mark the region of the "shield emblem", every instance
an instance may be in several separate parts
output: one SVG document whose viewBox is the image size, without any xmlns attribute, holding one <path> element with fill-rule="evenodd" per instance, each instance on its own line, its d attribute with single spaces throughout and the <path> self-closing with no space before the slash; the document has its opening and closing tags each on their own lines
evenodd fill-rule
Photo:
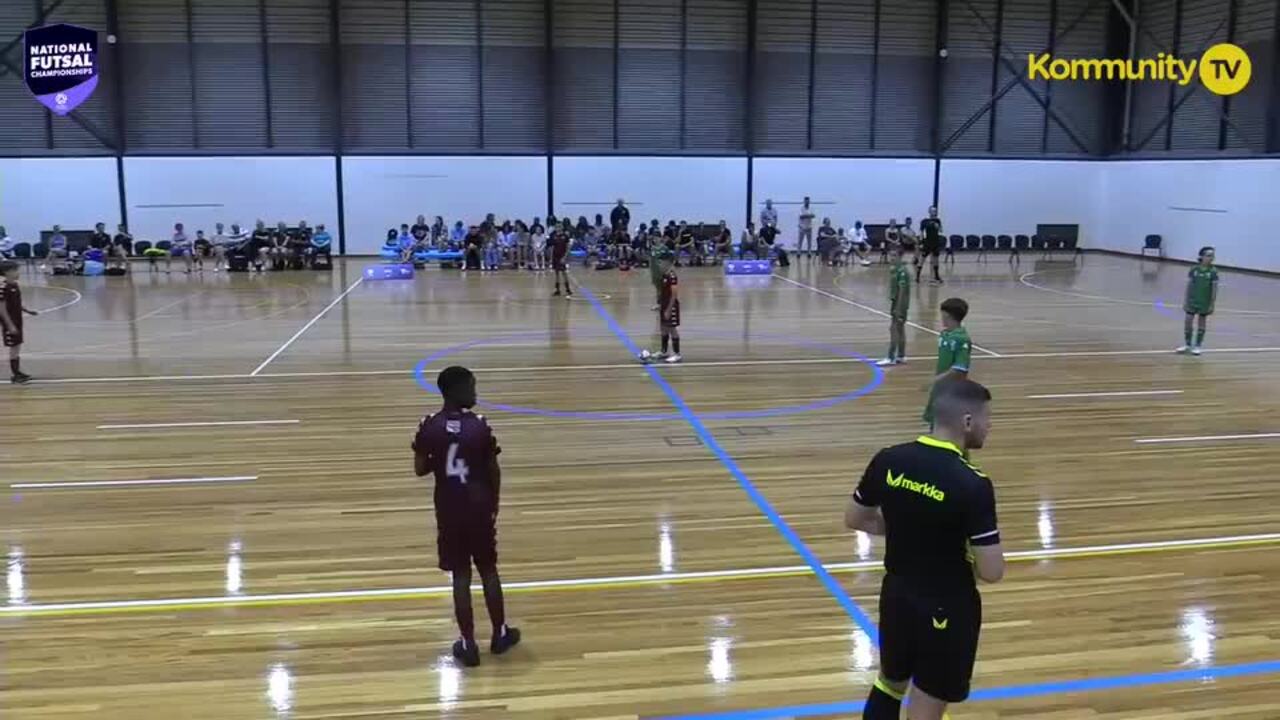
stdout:
<svg viewBox="0 0 1280 720">
<path fill-rule="evenodd" d="M 95 30 L 67 24 L 55 24 L 27 30 L 24 35 L 24 81 L 37 100 L 57 115 L 66 115 L 88 99 L 97 87 L 99 74 L 98 53 L 98 34 Z"/>
</svg>

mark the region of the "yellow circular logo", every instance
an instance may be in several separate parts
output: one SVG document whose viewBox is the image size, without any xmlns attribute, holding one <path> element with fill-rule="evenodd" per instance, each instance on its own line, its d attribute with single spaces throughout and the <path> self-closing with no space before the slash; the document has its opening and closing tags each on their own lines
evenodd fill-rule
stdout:
<svg viewBox="0 0 1280 720">
<path fill-rule="evenodd" d="M 1233 44 L 1223 43 L 1208 48 L 1199 60 L 1199 76 L 1201 81 L 1209 91 L 1218 95 L 1233 95 L 1244 89 L 1250 81 L 1252 70 L 1250 59 L 1243 49 Z"/>
</svg>

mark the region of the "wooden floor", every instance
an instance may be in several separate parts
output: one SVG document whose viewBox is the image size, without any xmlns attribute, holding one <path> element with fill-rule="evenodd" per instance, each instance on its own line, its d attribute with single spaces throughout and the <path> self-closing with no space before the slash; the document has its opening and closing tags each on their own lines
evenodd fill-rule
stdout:
<svg viewBox="0 0 1280 720">
<path fill-rule="evenodd" d="M 835 596 L 845 593 L 874 618 L 881 546 L 842 529 L 843 503 L 872 452 L 917 435 L 941 300 L 956 294 L 970 301 L 975 377 L 994 390 L 996 423 L 980 462 L 995 480 L 1006 548 L 1018 553 L 1003 585 L 985 589 L 985 624 L 974 687 L 986 693 L 953 711 L 953 718 L 1280 719 L 1280 560 L 1280 419 L 1280 279 L 1226 272 L 1203 358 L 1178 357 L 1185 267 L 1089 254 L 1081 264 L 961 260 L 943 288 L 914 288 L 909 365 L 882 374 L 856 357 L 879 357 L 886 345 L 884 266 L 833 271 L 802 260 L 774 277 L 727 280 L 713 268 L 682 271 L 685 365 L 659 371 L 691 415 L 638 367 L 602 312 L 640 346 L 654 343 L 648 272 L 576 271 L 584 290 L 572 300 L 552 299 L 549 274 L 425 272 L 412 282 L 358 282 L 363 261 L 340 262 L 333 273 L 150 275 L 140 265 L 130 278 L 24 278 L 29 305 L 54 310 L 27 322 L 26 369 L 43 382 L 0 388 L 0 478 L 12 488 L 0 516 L 8 559 L 0 701 L 4 718 L 632 718 L 784 707 L 757 717 L 791 717 L 810 705 L 860 702 L 877 665 L 873 644 Z M 487 410 L 505 450 L 501 553 L 510 615 L 527 639 L 514 653 L 462 672 L 446 654 L 455 633 L 444 575 L 436 570 L 429 484 L 412 476 L 408 442 L 418 417 L 438 403 L 413 377 L 423 360 L 428 375 L 455 361 L 476 369 Z M 835 573 L 836 591 L 819 582 L 769 513 Z M 181 478 L 191 483 L 69 485 Z"/>
</svg>

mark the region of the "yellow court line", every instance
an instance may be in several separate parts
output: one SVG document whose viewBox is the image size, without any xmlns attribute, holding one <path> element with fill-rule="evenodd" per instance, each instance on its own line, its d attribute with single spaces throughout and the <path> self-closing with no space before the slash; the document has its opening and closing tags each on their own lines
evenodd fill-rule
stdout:
<svg viewBox="0 0 1280 720">
<path fill-rule="evenodd" d="M 0 617 L 48 617 L 155 612 L 173 612 L 217 608 L 280 607 L 304 605 L 413 600 L 451 595 L 449 585 L 419 588 L 298 593 L 283 593 L 263 596 L 187 598 L 109 601 L 36 605 L 0 605 Z M 522 594 L 538 592 L 619 589 L 753 579 L 771 579 L 812 575 L 813 571 L 806 565 L 767 568 L 697 572 L 667 575 L 653 575 L 516 582 L 505 585 L 506 592 Z M 1092 558 L 1205 549 L 1227 549 L 1280 544 L 1280 532 L 1261 535 L 1211 538 L 1017 552 L 1007 553 L 1007 560 L 1020 563 L 1058 559 Z M 882 569 L 879 559 L 828 565 L 827 570 L 833 574 L 876 572 Z"/>
</svg>

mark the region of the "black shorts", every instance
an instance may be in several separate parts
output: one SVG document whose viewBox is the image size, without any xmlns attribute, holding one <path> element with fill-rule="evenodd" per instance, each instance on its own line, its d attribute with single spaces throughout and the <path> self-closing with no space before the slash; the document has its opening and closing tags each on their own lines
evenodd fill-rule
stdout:
<svg viewBox="0 0 1280 720">
<path fill-rule="evenodd" d="M 453 520 L 445 524 L 437 519 L 438 533 L 437 544 L 439 564 L 439 569 L 449 572 L 466 568 L 473 563 L 480 569 L 495 567 L 497 562 L 496 520 L 490 512 L 472 515 L 464 521 Z"/>
<path fill-rule="evenodd" d="M 932 697 L 950 703 L 957 703 L 968 699 L 981 626 L 981 599 L 976 588 L 963 589 L 952 595 L 928 594 L 913 590 L 903 579 L 893 575 L 886 575 L 882 584 L 879 608 L 880 616 L 880 651 L 882 672 L 892 682 L 903 682 L 910 679 L 915 686 Z"/>
<path fill-rule="evenodd" d="M 567 264 L 566 262 L 567 256 L 564 255 L 558 256 L 553 255 L 552 260 L 553 270 L 558 271 L 567 271 Z"/>
<path fill-rule="evenodd" d="M 922 257 L 936 256 L 940 255 L 942 249 L 942 245 L 941 241 L 930 241 L 926 240 L 920 244 Z"/>
<path fill-rule="evenodd" d="M 19 327 L 16 332 L 12 333 L 5 331 L 2 333 L 3 345 L 5 347 L 20 347 L 23 343 L 23 331 L 21 327 Z"/>
</svg>

